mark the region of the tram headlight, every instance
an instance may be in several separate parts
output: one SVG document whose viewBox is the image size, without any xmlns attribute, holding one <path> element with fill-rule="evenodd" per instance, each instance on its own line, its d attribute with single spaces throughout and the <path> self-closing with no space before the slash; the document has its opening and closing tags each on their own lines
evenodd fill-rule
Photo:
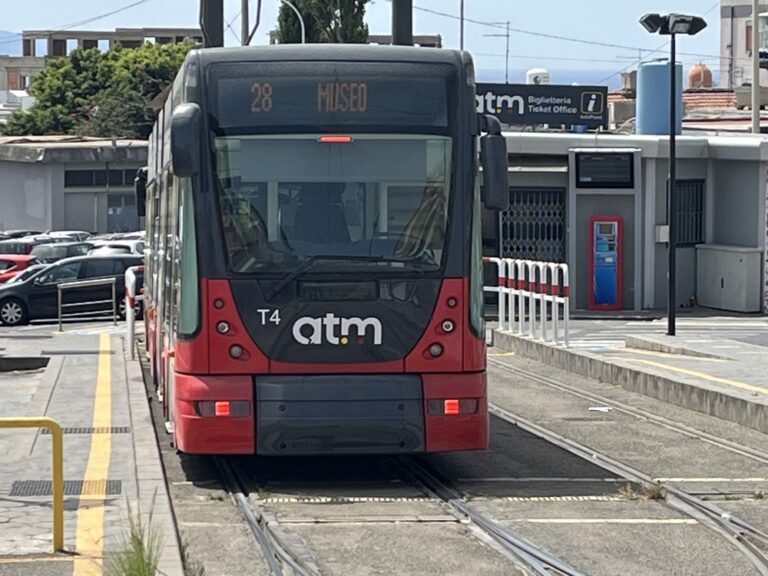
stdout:
<svg viewBox="0 0 768 576">
<path fill-rule="evenodd" d="M 443 347 L 441 344 L 437 343 L 432 343 L 434 344 L 431 344 L 428 350 L 429 354 L 433 357 L 438 357 L 442 355 L 443 351 Z"/>
<path fill-rule="evenodd" d="M 455 329 L 455 325 L 453 321 L 449 320 L 444 320 L 441 325 L 443 331 L 447 333 L 451 333 Z"/>
<path fill-rule="evenodd" d="M 231 357 L 235 359 L 239 359 L 243 356 L 244 352 L 244 350 L 241 346 L 234 344 L 236 345 L 232 345 L 229 349 L 229 353 Z"/>
<path fill-rule="evenodd" d="M 227 322 L 223 321 L 221 321 L 217 323 L 216 328 L 217 332 L 222 335 L 226 334 L 230 332 L 230 326 Z"/>
</svg>

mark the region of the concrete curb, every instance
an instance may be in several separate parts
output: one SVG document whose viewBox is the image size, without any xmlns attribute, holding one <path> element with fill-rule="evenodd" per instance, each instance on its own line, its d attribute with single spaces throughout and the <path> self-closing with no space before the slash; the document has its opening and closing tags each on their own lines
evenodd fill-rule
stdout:
<svg viewBox="0 0 768 576">
<path fill-rule="evenodd" d="M 768 402 L 748 399 L 702 383 L 689 382 L 682 378 L 675 379 L 648 371 L 624 366 L 579 352 L 549 345 L 507 333 L 493 330 L 493 342 L 496 347 L 590 378 L 618 385 L 625 389 L 658 399 L 684 408 L 714 416 L 768 434 Z"/>
<path fill-rule="evenodd" d="M 681 345 L 660 341 L 659 337 L 629 336 L 625 336 L 625 347 L 671 354 L 677 354 L 683 356 L 688 356 L 717 359 L 722 360 L 731 360 L 734 358 L 698 350 L 687 344 Z"/>
<path fill-rule="evenodd" d="M 128 347 L 134 344 L 122 339 L 125 344 L 125 364 L 136 462 L 136 477 L 139 499 L 139 510 L 144 521 L 151 515 L 163 539 L 162 550 L 157 572 L 164 576 L 185 576 L 179 539 L 154 428 L 150 407 L 147 400 L 146 390 L 139 360 L 130 360 Z"/>
</svg>

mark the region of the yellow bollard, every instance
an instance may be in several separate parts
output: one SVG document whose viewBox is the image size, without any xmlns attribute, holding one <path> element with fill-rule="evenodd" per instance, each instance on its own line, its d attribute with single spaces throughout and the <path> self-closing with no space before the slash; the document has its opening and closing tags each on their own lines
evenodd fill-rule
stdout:
<svg viewBox="0 0 768 576">
<path fill-rule="evenodd" d="M 63 434 L 60 425 L 54 420 L 48 417 L 0 418 L 0 428 L 46 428 L 51 432 L 53 446 L 52 447 L 53 501 L 53 552 L 59 552 L 64 550 L 63 486 Z"/>
</svg>

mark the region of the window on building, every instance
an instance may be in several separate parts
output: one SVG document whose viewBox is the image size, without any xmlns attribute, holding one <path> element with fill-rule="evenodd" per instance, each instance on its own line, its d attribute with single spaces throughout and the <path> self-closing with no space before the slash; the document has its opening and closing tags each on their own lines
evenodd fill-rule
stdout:
<svg viewBox="0 0 768 576">
<path fill-rule="evenodd" d="M 65 187 L 94 187 L 94 170 L 67 170 L 65 173 Z"/>
<path fill-rule="evenodd" d="M 107 176 L 107 170 L 69 170 L 65 171 L 65 187 L 70 188 L 80 188 L 105 187 L 109 177 L 109 186 L 116 187 L 133 187 L 134 183 L 134 179 L 137 169 L 110 169 Z"/>
<path fill-rule="evenodd" d="M 109 170 L 109 186 L 124 186 L 123 174 L 123 170 Z M 97 170 L 95 173 L 95 182 L 96 186 L 103 186 L 106 184 L 107 176 L 107 170 Z"/>
<path fill-rule="evenodd" d="M 761 51 L 768 50 L 768 15 L 760 15 L 758 22 L 758 46 Z M 754 30 L 752 19 L 746 22 L 745 33 L 745 49 L 750 55 L 752 52 L 752 46 Z"/>
<path fill-rule="evenodd" d="M 682 180 L 677 182 L 677 246 L 693 246 L 704 242 L 704 180 Z"/>
</svg>

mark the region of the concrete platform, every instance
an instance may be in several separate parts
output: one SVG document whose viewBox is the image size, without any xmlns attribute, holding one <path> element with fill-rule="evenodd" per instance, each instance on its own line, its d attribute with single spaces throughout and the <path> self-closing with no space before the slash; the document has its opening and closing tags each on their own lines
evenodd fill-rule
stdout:
<svg viewBox="0 0 768 576">
<path fill-rule="evenodd" d="M 26 327 L 22 331 L 0 326 L 0 358 L 48 358 L 46 367 L 28 370 L 23 363 L 6 362 L 0 373 L 0 418 L 49 416 L 64 428 L 64 552 L 52 553 L 51 436 L 36 430 L 2 429 L 0 438 L 0 576 L 21 574 L 100 575 L 115 556 L 126 549 L 130 518 L 150 522 L 161 538 L 159 572 L 169 576 L 182 576 L 184 572 L 164 476 L 141 375 L 137 363 L 128 362 L 124 336 L 110 324 L 69 324 L 62 334 L 50 325 Z"/>
<path fill-rule="evenodd" d="M 546 343 L 506 331 L 493 330 L 493 342 L 495 346 L 587 377 L 614 384 L 685 408 L 715 416 L 768 434 L 768 347 L 730 339 L 712 330 L 709 322 L 706 330 L 687 329 L 682 336 L 668 337 L 647 323 L 636 323 L 631 330 L 626 330 L 622 343 L 607 345 L 599 340 L 600 333 L 590 332 L 590 340 L 571 339 L 569 348 Z M 755 325 L 762 329 L 765 318 L 755 318 Z M 617 334 L 614 326 L 610 336 Z"/>
</svg>

